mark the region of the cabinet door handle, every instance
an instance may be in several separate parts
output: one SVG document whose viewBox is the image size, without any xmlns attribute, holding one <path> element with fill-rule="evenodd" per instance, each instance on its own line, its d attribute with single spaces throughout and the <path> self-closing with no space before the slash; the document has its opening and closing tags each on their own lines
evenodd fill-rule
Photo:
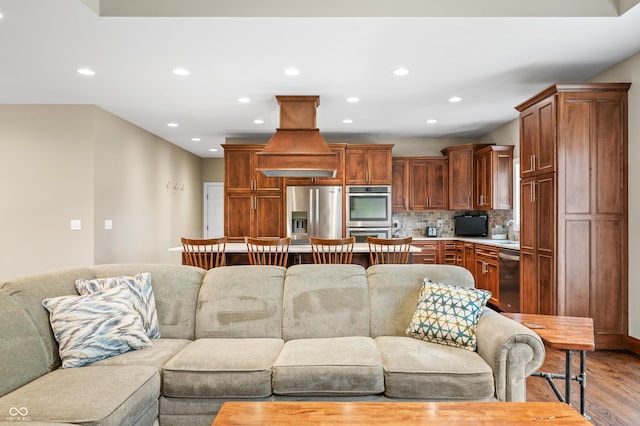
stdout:
<svg viewBox="0 0 640 426">
<path fill-rule="evenodd" d="M 365 173 L 365 182 L 368 183 L 369 183 L 369 173 L 367 170 Z"/>
<path fill-rule="evenodd" d="M 531 154 L 531 169 L 534 170 L 536 169 L 536 158 L 535 154 Z"/>
<path fill-rule="evenodd" d="M 254 196 L 253 198 L 254 200 L 254 210 L 257 210 L 257 197 Z"/>
<path fill-rule="evenodd" d="M 470 202 L 471 197 L 469 195 L 467 198 L 467 206 L 470 207 L 471 207 L 471 200 Z"/>
<path fill-rule="evenodd" d="M 536 201 L 536 182 L 532 182 L 531 186 L 530 195 L 530 199 L 531 203 L 535 203 Z"/>
<path fill-rule="evenodd" d="M 487 273 L 487 264 L 486 262 L 482 262 L 482 273 L 485 274 Z"/>
</svg>

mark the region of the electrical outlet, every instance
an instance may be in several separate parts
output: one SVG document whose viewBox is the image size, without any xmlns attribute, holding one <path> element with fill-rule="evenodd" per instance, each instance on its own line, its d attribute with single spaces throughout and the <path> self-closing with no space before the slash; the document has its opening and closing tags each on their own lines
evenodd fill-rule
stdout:
<svg viewBox="0 0 640 426">
<path fill-rule="evenodd" d="M 438 219 L 437 222 L 437 227 L 442 227 L 443 225 L 443 221 L 440 219 Z"/>
</svg>

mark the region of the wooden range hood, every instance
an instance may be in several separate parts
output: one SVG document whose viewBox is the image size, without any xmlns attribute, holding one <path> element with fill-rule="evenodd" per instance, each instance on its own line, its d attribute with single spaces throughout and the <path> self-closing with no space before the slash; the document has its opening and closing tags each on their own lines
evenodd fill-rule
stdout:
<svg viewBox="0 0 640 426">
<path fill-rule="evenodd" d="M 334 177 L 338 166 L 338 157 L 336 153 L 332 152 L 316 126 L 316 109 L 319 104 L 319 96 L 275 96 L 280 106 L 280 125 L 273 137 L 269 140 L 262 152 L 257 153 L 257 170 L 270 177 Z"/>
</svg>

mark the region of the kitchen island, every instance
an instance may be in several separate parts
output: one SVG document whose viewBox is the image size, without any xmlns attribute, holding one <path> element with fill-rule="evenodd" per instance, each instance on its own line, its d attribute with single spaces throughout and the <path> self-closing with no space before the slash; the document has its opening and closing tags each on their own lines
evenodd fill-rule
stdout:
<svg viewBox="0 0 640 426">
<path fill-rule="evenodd" d="M 247 247 L 245 243 L 234 242 L 226 243 L 226 265 L 244 265 L 248 264 Z M 288 267 L 294 264 L 309 263 L 313 263 L 311 248 L 311 244 L 291 244 L 289 248 L 289 252 Z M 361 265 L 366 268 L 370 266 L 369 253 L 369 248 L 368 243 L 354 243 L 352 263 Z M 183 253 L 183 246 L 169 248 L 170 252 Z M 420 252 L 420 249 L 412 246 L 411 252 Z M 182 256 L 182 263 L 186 264 L 184 256 Z"/>
</svg>

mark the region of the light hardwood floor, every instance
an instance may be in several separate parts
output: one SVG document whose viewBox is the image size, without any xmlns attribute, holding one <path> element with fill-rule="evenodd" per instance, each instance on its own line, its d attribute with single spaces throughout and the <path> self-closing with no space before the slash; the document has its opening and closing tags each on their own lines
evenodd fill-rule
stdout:
<svg viewBox="0 0 640 426">
<path fill-rule="evenodd" d="M 586 413 L 591 416 L 593 424 L 605 426 L 614 425 L 640 425 L 640 356 L 629 352 L 616 351 L 587 352 L 586 364 L 587 368 Z M 547 381 L 538 377 L 528 377 L 527 382 L 527 401 L 557 401 L 556 397 Z M 564 352 L 547 347 L 545 362 L 540 371 L 562 373 L 565 369 L 565 356 Z M 572 403 L 579 411 L 579 384 L 573 380 L 572 387 Z M 579 370 L 579 353 L 574 351 L 572 359 L 572 373 L 576 374 Z M 554 379 L 555 382 L 564 396 L 564 380 Z"/>
</svg>

